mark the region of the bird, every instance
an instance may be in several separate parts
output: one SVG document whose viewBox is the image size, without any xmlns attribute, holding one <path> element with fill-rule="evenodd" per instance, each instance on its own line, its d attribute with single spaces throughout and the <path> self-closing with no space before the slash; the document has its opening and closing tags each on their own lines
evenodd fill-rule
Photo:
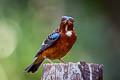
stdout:
<svg viewBox="0 0 120 80">
<path fill-rule="evenodd" d="M 68 53 L 76 41 L 77 38 L 76 35 L 74 28 L 74 19 L 72 17 L 66 16 L 62 16 L 61 19 L 60 26 L 47 37 L 43 42 L 40 49 L 39 49 L 37 53 L 34 57 L 34 59 L 35 59 L 33 63 L 25 69 L 25 72 L 33 72 L 31 73 L 37 72 L 40 66 L 45 59 L 46 59 L 52 63 L 54 62 L 52 60 L 58 59 L 60 62 L 65 63 L 64 60 L 60 59 L 63 57 Z"/>
</svg>

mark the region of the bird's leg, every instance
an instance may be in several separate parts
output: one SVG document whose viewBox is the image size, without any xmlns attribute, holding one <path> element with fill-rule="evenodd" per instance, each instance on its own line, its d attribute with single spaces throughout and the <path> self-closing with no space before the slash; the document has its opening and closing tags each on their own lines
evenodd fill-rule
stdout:
<svg viewBox="0 0 120 80">
<path fill-rule="evenodd" d="M 65 61 L 61 59 L 58 59 L 60 62 L 65 63 Z"/>
<path fill-rule="evenodd" d="M 53 61 L 48 58 L 45 58 L 51 63 L 55 63 Z"/>
</svg>

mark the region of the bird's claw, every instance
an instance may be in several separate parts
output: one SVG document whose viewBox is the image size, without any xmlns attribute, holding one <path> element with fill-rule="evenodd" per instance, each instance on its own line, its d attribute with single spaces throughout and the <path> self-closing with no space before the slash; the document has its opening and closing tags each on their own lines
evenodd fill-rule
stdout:
<svg viewBox="0 0 120 80">
<path fill-rule="evenodd" d="M 64 60 L 60 59 L 59 60 L 60 62 L 65 63 L 66 63 Z"/>
</svg>

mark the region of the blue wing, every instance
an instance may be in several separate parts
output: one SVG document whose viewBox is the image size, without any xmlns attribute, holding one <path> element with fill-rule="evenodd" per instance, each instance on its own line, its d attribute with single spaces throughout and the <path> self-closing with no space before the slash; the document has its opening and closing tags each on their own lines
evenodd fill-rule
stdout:
<svg viewBox="0 0 120 80">
<path fill-rule="evenodd" d="M 60 35 L 58 31 L 56 31 L 54 32 L 48 36 L 44 42 L 43 42 L 41 47 L 37 54 L 34 56 L 36 57 L 43 51 L 48 48 L 54 44 L 55 44 L 55 42 L 59 39 Z"/>
</svg>

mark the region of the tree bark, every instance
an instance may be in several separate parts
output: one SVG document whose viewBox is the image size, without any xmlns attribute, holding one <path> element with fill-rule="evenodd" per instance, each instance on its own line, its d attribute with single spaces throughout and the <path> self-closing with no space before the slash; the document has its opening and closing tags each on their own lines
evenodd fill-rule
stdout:
<svg viewBox="0 0 120 80">
<path fill-rule="evenodd" d="M 103 80 L 103 65 L 90 63 L 83 62 L 79 62 L 75 63 L 70 62 L 68 63 L 56 63 L 44 64 L 43 72 L 42 77 L 42 79 L 40 80 Z"/>
</svg>

